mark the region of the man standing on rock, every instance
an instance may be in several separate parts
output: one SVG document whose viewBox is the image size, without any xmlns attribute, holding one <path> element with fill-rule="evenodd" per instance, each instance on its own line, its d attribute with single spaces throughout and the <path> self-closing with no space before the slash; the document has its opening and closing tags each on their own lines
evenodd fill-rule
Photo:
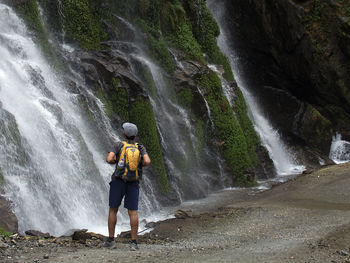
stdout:
<svg viewBox="0 0 350 263">
<path fill-rule="evenodd" d="M 115 228 L 117 221 L 117 212 L 123 198 L 124 198 L 124 207 L 128 209 L 128 213 L 130 218 L 131 236 L 130 246 L 134 250 L 138 249 L 136 240 L 138 229 L 138 208 L 139 186 L 139 180 L 142 174 L 142 166 L 146 166 L 150 165 L 151 161 L 145 147 L 141 144 L 135 143 L 134 140 L 138 132 L 136 124 L 126 122 L 122 125 L 124 141 L 120 142 L 117 142 L 107 156 L 106 160 L 109 164 L 113 164 L 117 163 L 116 169 L 112 176 L 112 179 L 110 183 L 109 204 L 109 209 L 108 224 L 109 235 L 108 239 L 104 242 L 103 247 L 110 248 L 114 246 L 115 244 L 114 240 Z"/>
</svg>

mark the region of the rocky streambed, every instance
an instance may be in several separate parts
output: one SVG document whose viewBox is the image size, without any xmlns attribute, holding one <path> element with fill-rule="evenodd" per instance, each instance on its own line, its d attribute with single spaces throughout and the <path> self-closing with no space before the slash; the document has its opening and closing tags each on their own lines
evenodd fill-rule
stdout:
<svg viewBox="0 0 350 263">
<path fill-rule="evenodd" d="M 178 213 L 176 218 L 154 223 L 152 231 L 139 237 L 139 250 L 133 251 L 129 250 L 127 233 L 122 234 L 116 238 L 116 247 L 112 249 L 101 249 L 104 236 L 80 230 L 62 237 L 41 236 L 37 233 L 30 233 L 37 236 L 21 236 L 17 234 L 7 237 L 0 237 L 0 262 L 7 262 L 180 262 L 350 262 L 350 173 L 350 163 L 324 168 L 314 173 L 302 175 L 292 180 L 274 187 L 270 190 L 259 193 L 249 190 L 234 191 L 231 199 L 226 197 L 222 204 L 215 207 L 209 205 L 207 210 L 201 208 L 200 213 Z"/>
</svg>

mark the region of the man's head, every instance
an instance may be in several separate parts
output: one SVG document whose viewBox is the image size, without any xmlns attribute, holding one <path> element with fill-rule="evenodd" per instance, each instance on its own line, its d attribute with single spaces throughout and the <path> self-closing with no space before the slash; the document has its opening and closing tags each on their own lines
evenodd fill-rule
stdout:
<svg viewBox="0 0 350 263">
<path fill-rule="evenodd" d="M 126 122 L 122 125 L 123 130 L 123 134 L 127 139 L 132 140 L 136 137 L 138 130 L 136 125 L 132 123 Z"/>
</svg>

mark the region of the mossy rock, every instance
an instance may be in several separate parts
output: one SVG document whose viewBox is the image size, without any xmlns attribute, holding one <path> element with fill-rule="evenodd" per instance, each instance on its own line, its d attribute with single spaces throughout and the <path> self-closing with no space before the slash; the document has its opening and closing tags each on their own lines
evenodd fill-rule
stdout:
<svg viewBox="0 0 350 263">
<path fill-rule="evenodd" d="M 0 186 L 4 186 L 6 182 L 5 183 L 5 179 L 1 168 L 0 166 Z"/>
<path fill-rule="evenodd" d="M 177 97 L 180 104 L 181 105 L 187 109 L 190 109 L 193 101 L 193 97 L 192 90 L 188 87 L 184 87 L 178 92 L 177 93 Z"/>
<path fill-rule="evenodd" d="M 252 159 L 250 159 L 247 141 L 239 123 L 235 117 L 231 108 L 226 98 L 223 94 L 220 79 L 214 72 L 210 71 L 210 72 L 202 76 L 198 84 L 207 91 L 205 96 L 211 111 L 215 128 L 216 137 L 223 143 L 223 156 L 233 173 L 237 183 L 244 186 L 249 184 L 247 179 L 243 173 L 253 167 Z"/>
<path fill-rule="evenodd" d="M 330 145 L 332 140 L 332 136 L 334 132 L 332 128 L 332 123 L 326 118 L 315 108 L 310 105 L 307 105 L 300 127 L 299 131 L 301 138 L 305 140 L 308 145 L 318 148 L 326 154 L 328 154 Z"/>
<path fill-rule="evenodd" d="M 123 120 L 128 120 L 129 116 L 129 100 L 128 96 L 127 91 L 124 87 L 119 87 L 120 79 L 113 77 L 111 80 L 108 91 L 105 91 L 102 86 L 100 86 L 97 82 L 94 87 L 96 95 L 101 101 L 103 103 L 105 112 L 108 117 L 110 117 L 114 114 L 118 114 Z"/>
<path fill-rule="evenodd" d="M 188 0 L 184 2 L 185 9 L 191 21 L 193 30 L 193 34 L 196 39 L 200 45 L 204 53 L 208 55 L 209 60 L 211 63 L 223 65 L 224 71 L 225 71 L 223 75 L 226 80 L 231 81 L 235 78 L 234 77 L 230 65 L 228 58 L 222 53 L 217 44 L 216 38 L 220 35 L 220 31 L 219 27 L 216 22 L 206 5 L 206 0 L 199 0 L 197 8 L 193 1 L 194 0 Z"/>
<path fill-rule="evenodd" d="M 62 8 L 62 12 L 64 16 L 63 23 L 65 32 L 69 38 L 77 40 L 79 44 L 83 49 L 88 50 L 98 50 L 101 48 L 100 43 L 101 40 L 105 40 L 107 36 L 102 26 L 102 21 L 105 15 L 102 10 L 97 4 L 90 0 L 61 0 Z"/>
<path fill-rule="evenodd" d="M 149 155 L 151 159 L 152 164 L 160 189 L 160 193 L 167 194 L 169 191 L 169 183 L 164 163 L 163 155 L 159 140 L 157 129 L 156 122 L 151 104 L 148 99 L 138 96 L 135 101 L 131 103 L 130 108 L 129 116 L 129 120 L 137 125 L 139 131 L 138 134 L 142 141 L 146 147 Z"/>
<path fill-rule="evenodd" d="M 151 97 L 155 98 L 157 94 L 155 83 L 151 72 L 148 67 L 144 66 L 142 69 L 142 70 L 141 74 L 148 90 Z"/>
<path fill-rule="evenodd" d="M 0 236 L 4 237 L 8 237 L 14 234 L 12 233 L 7 231 L 1 227 L 0 228 Z"/>
<path fill-rule="evenodd" d="M 25 2 L 16 6 L 16 9 L 23 19 L 30 30 L 34 32 L 38 43 L 42 50 L 45 55 L 49 58 L 48 61 L 53 65 L 57 67 L 58 65 L 58 61 L 54 52 L 49 42 L 48 35 L 40 15 L 38 4 L 36 0 L 29 0 Z"/>
<path fill-rule="evenodd" d="M 149 33 L 147 34 L 148 38 L 148 43 L 151 54 L 154 59 L 169 73 L 173 73 L 174 69 L 174 65 L 170 54 L 166 44 L 163 40 L 159 39 L 157 39 L 150 34 Z"/>
<path fill-rule="evenodd" d="M 236 84 L 234 91 L 235 95 L 235 98 L 233 108 L 246 139 L 248 152 L 254 166 L 257 165 L 258 160 L 257 153 L 258 150 L 261 145 L 260 140 L 257 134 L 251 121 L 248 116 L 247 107 L 245 100 L 241 91 Z"/>
</svg>

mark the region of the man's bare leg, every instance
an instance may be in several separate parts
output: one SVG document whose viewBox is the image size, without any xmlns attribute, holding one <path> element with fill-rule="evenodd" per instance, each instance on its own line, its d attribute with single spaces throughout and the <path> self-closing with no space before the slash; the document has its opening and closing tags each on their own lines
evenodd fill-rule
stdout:
<svg viewBox="0 0 350 263">
<path fill-rule="evenodd" d="M 138 231 L 138 211 L 136 210 L 128 210 L 128 213 L 130 218 L 131 234 L 131 238 L 132 240 L 136 240 Z"/>
<path fill-rule="evenodd" d="M 118 208 L 114 208 L 110 207 L 109 209 L 108 224 L 109 237 L 114 239 L 115 229 L 115 228 L 117 221 L 117 216 Z"/>
</svg>

